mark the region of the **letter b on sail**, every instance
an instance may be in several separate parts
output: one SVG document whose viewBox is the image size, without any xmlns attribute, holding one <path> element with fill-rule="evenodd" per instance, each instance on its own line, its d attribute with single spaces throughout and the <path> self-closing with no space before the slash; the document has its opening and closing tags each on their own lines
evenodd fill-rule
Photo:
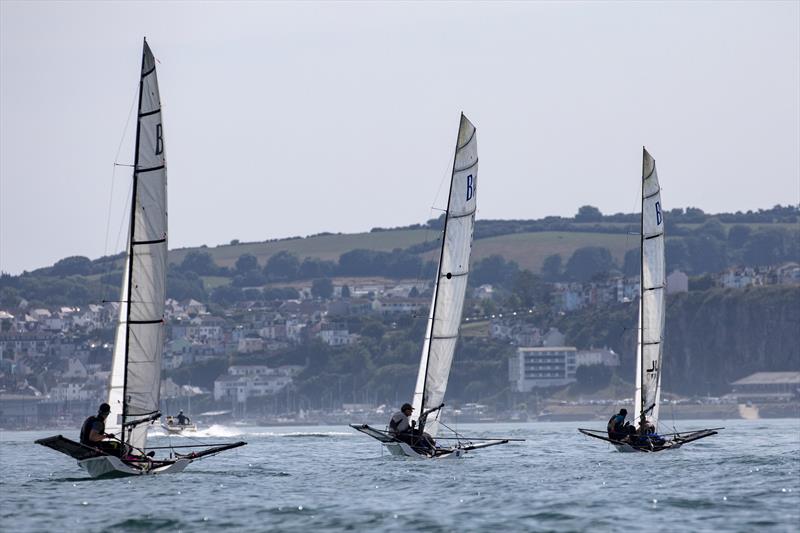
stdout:
<svg viewBox="0 0 800 533">
<path fill-rule="evenodd" d="M 472 173 L 471 174 L 467 176 L 466 184 L 467 186 L 467 193 L 466 200 L 467 202 L 471 200 L 474 194 L 473 177 Z"/>
<path fill-rule="evenodd" d="M 156 136 L 155 151 L 155 155 L 160 155 L 163 151 L 163 141 L 162 124 L 156 124 Z"/>
<path fill-rule="evenodd" d="M 661 225 L 662 221 L 662 216 L 660 202 L 655 202 L 655 209 L 656 219 L 657 225 Z"/>
</svg>

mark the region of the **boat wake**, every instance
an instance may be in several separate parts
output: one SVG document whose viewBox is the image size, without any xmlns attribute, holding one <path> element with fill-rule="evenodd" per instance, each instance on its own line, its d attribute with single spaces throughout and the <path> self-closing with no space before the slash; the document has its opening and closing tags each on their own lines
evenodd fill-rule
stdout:
<svg viewBox="0 0 800 533">
<path fill-rule="evenodd" d="M 210 427 L 193 432 L 189 432 L 180 434 L 169 434 L 160 428 L 152 428 L 148 435 L 152 437 L 198 438 L 211 437 L 217 438 L 232 437 L 243 437 L 288 438 L 310 438 L 319 439 L 332 438 L 353 437 L 354 433 L 335 431 L 293 431 L 289 432 L 271 431 L 263 431 L 264 428 L 254 427 L 245 427 L 217 425 L 212 425 Z"/>
</svg>

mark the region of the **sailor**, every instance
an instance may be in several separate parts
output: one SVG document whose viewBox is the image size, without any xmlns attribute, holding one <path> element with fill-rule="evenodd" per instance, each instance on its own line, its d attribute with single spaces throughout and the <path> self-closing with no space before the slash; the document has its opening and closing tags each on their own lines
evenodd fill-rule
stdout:
<svg viewBox="0 0 800 533">
<path fill-rule="evenodd" d="M 105 433 L 105 421 L 111 410 L 109 404 L 103 402 L 99 407 L 97 415 L 88 417 L 83 424 L 80 434 L 80 442 L 85 445 L 100 449 L 105 452 L 113 455 L 117 455 L 119 451 L 118 443 L 107 439 L 114 439 L 114 434 L 109 434 Z"/>
<path fill-rule="evenodd" d="M 398 412 L 393 415 L 389 422 L 389 433 L 395 436 L 397 436 L 410 433 L 412 426 L 412 422 L 410 418 L 414 409 L 410 404 L 405 403 Z"/>
<path fill-rule="evenodd" d="M 650 421 L 646 420 L 643 416 L 639 428 L 639 434 L 642 436 L 646 436 L 650 435 L 655 434 L 655 427 Z"/>
<path fill-rule="evenodd" d="M 612 416 L 609 420 L 607 426 L 608 438 L 615 440 L 619 440 L 624 438 L 626 432 L 625 429 L 625 419 L 627 415 L 627 410 L 623 407 L 619 412 L 619 413 Z"/>
<path fill-rule="evenodd" d="M 184 415 L 182 410 L 180 410 L 176 418 L 179 425 L 185 425 L 190 423 L 190 419 Z"/>
</svg>

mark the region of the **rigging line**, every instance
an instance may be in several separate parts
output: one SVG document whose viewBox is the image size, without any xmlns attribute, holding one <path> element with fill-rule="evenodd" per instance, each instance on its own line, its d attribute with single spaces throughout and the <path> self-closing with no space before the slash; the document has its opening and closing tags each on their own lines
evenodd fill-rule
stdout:
<svg viewBox="0 0 800 533">
<path fill-rule="evenodd" d="M 123 216 L 121 217 L 120 224 L 117 237 L 114 244 L 114 248 L 115 250 L 119 249 L 121 238 L 124 228 L 125 223 L 128 218 L 123 214 L 128 212 L 129 202 L 132 198 L 132 192 L 133 182 L 131 179 L 126 197 L 125 203 L 122 210 Z"/>
<path fill-rule="evenodd" d="M 434 211 L 440 211 L 445 213 L 445 218 L 444 222 L 446 225 L 446 209 L 435 208 L 443 184 L 451 170 L 451 158 L 448 153 L 446 160 L 447 164 L 440 179 L 433 203 L 429 210 L 428 220 L 433 220 Z M 423 251 L 419 254 L 421 258 L 420 265 L 416 279 L 417 285 L 421 280 L 427 264 L 426 257 L 429 251 Z M 438 242 L 441 237 L 441 231 L 435 230 L 438 236 L 435 240 L 430 238 L 430 234 L 434 231 L 426 222 L 424 241 L 419 244 L 425 244 L 429 242 Z M 432 249 L 436 250 L 436 245 Z"/>
<path fill-rule="evenodd" d="M 108 242 L 110 227 L 114 188 L 116 167 L 122 165 L 118 165 L 119 156 L 121 152 L 127 133 L 133 113 L 134 105 L 136 104 L 138 92 L 138 84 L 136 84 L 136 88 L 134 92 L 128 114 L 126 120 L 114 159 L 107 216 L 106 229 L 106 233 L 104 245 L 104 255 L 108 255 Z"/>
</svg>

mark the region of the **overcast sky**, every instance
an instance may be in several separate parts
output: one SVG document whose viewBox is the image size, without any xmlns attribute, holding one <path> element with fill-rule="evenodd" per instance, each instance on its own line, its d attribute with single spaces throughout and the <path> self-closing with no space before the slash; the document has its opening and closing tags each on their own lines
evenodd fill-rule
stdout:
<svg viewBox="0 0 800 533">
<path fill-rule="evenodd" d="M 580 205 L 592 204 L 607 213 L 637 211 L 643 144 L 656 158 L 666 208 L 696 206 L 710 212 L 746 210 L 800 202 L 800 2 L 650 2 L 410 3 L 0 2 L 0 270 L 13 273 L 44 266 L 71 254 L 94 257 L 122 250 L 131 169 L 112 165 L 132 163 L 134 119 L 126 126 L 137 89 L 143 35 L 157 58 L 168 162 L 170 248 L 331 232 L 354 232 L 426 221 L 444 206 L 459 114 L 462 109 L 477 127 L 480 163 L 478 218 L 509 219 L 574 214 Z"/>
</svg>

